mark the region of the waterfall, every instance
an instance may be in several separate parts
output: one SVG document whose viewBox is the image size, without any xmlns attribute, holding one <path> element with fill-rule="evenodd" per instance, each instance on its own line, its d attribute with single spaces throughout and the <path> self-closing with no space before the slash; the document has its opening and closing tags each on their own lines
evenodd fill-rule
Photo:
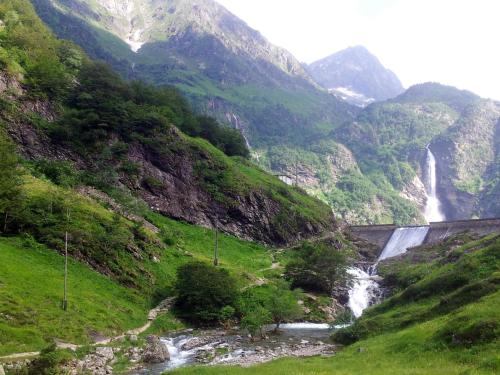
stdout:
<svg viewBox="0 0 500 375">
<path fill-rule="evenodd" d="M 374 299 L 378 288 L 376 281 L 371 278 L 370 274 L 359 268 L 353 268 L 348 268 L 347 272 L 354 277 L 353 286 L 349 290 L 349 298 L 348 305 L 355 317 L 357 318 L 362 315 L 363 310 L 367 308 Z"/>
<path fill-rule="evenodd" d="M 441 209 L 441 204 L 437 195 L 436 182 L 437 184 L 436 173 L 436 161 L 434 156 L 429 147 L 427 146 L 426 166 L 425 171 L 424 178 L 427 196 L 427 199 L 424 211 L 424 216 L 427 222 L 437 222 L 444 221 L 445 217 Z"/>
<path fill-rule="evenodd" d="M 363 310 L 365 309 L 376 300 L 379 293 L 379 286 L 377 282 L 377 264 L 382 260 L 403 254 L 409 248 L 421 245 L 424 241 L 429 230 L 429 226 L 418 226 L 414 227 L 406 227 L 396 228 L 382 251 L 375 264 L 366 271 L 360 268 L 349 268 L 347 272 L 354 277 L 353 284 L 349 291 L 349 298 L 348 305 L 356 318 L 362 315 Z"/>
<path fill-rule="evenodd" d="M 386 245 L 385 246 L 377 261 L 378 262 L 384 259 L 396 256 L 404 253 L 409 248 L 421 245 L 424 241 L 427 234 L 429 230 L 429 226 L 421 226 L 417 227 L 404 227 L 395 229 Z"/>
</svg>

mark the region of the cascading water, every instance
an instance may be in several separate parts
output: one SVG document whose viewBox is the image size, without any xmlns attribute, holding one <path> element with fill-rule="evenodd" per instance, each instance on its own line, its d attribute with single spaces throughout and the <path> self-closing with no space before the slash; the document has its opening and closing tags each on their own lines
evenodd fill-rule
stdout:
<svg viewBox="0 0 500 375">
<path fill-rule="evenodd" d="M 418 226 L 416 227 L 404 227 L 395 229 L 386 245 L 385 246 L 377 261 L 378 262 L 384 259 L 392 257 L 397 256 L 404 253 L 409 248 L 421 245 L 424 241 L 427 234 L 429 230 L 429 226 Z"/>
<path fill-rule="evenodd" d="M 348 268 L 348 273 L 354 277 L 353 284 L 349 291 L 349 298 L 348 305 L 356 318 L 362 315 L 363 310 L 376 300 L 380 290 L 377 281 L 377 265 L 381 260 L 400 255 L 406 252 L 408 248 L 421 245 L 424 241 L 429 230 L 429 226 L 417 226 L 415 227 L 404 227 L 395 229 L 377 260 L 377 262 L 366 271 L 360 268 Z"/>
<path fill-rule="evenodd" d="M 434 156 L 429 147 L 427 147 L 426 165 L 424 179 L 426 190 L 427 195 L 427 199 L 424 211 L 424 216 L 427 222 L 439 222 L 445 220 L 445 216 L 441 209 L 441 203 L 437 195 L 436 182 L 437 184 L 436 171 L 436 161 Z"/>
</svg>

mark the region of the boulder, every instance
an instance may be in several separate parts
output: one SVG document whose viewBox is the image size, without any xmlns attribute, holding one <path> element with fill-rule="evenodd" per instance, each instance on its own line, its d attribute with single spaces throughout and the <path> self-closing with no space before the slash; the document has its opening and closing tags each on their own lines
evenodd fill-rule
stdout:
<svg viewBox="0 0 500 375">
<path fill-rule="evenodd" d="M 158 336 L 151 335 L 147 337 L 147 344 L 142 357 L 143 361 L 149 363 L 161 363 L 170 360 L 170 355 L 167 346 L 162 342 Z"/>
<path fill-rule="evenodd" d="M 0 375 L 5 375 L 4 369 L 2 365 L 0 363 Z"/>
</svg>

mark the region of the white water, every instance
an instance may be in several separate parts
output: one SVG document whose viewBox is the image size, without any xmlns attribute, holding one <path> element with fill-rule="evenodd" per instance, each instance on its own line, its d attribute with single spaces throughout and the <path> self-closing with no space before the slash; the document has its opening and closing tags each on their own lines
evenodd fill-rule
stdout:
<svg viewBox="0 0 500 375">
<path fill-rule="evenodd" d="M 389 240 L 385 246 L 377 261 L 378 262 L 384 259 L 396 256 L 404 253 L 409 248 L 421 245 L 424 241 L 427 234 L 429 230 L 429 226 L 421 226 L 417 227 L 404 227 L 395 229 Z"/>
<path fill-rule="evenodd" d="M 356 318 L 362 315 L 363 310 L 367 308 L 373 299 L 375 292 L 378 288 L 378 284 L 371 278 L 370 274 L 359 268 L 350 268 L 346 271 L 355 278 L 353 280 L 353 285 L 349 291 L 349 298 L 348 305 Z"/>
<path fill-rule="evenodd" d="M 179 337 L 162 339 L 168 349 L 170 356 L 170 360 L 167 365 L 165 369 L 171 369 L 179 367 L 187 363 L 196 352 L 193 350 L 184 351 L 180 348 L 191 338 L 187 337 L 181 336 Z"/>
<path fill-rule="evenodd" d="M 421 226 L 417 227 L 404 227 L 395 229 L 375 264 L 369 268 L 367 272 L 360 268 L 349 268 L 347 272 L 354 277 L 353 284 L 349 291 L 349 298 L 348 305 L 356 318 L 362 315 L 362 312 L 372 303 L 377 300 L 377 296 L 379 292 L 379 286 L 376 280 L 377 265 L 381 260 L 400 255 L 406 252 L 409 248 L 421 245 L 424 241 L 429 230 L 429 226 Z"/>
<path fill-rule="evenodd" d="M 331 328 L 329 324 L 325 323 L 316 323 L 304 322 L 301 322 L 297 323 L 292 323 L 280 324 L 280 329 L 291 330 L 322 330 L 329 329 Z"/>
<path fill-rule="evenodd" d="M 441 207 L 441 203 L 437 195 L 437 191 L 436 186 L 437 182 L 436 173 L 436 161 L 434 156 L 428 146 L 427 148 L 426 165 L 424 178 L 427 196 L 427 199 L 424 211 L 424 216 L 427 222 L 439 222 L 445 220 L 445 216 L 442 211 Z"/>
</svg>

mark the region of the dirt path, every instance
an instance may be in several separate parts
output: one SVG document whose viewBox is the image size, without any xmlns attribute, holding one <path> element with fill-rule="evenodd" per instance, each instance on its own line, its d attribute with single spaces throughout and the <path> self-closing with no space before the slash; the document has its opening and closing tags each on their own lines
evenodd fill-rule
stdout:
<svg viewBox="0 0 500 375">
<path fill-rule="evenodd" d="M 125 338 L 128 335 L 137 335 L 143 333 L 150 327 L 152 323 L 158 316 L 160 314 L 168 311 L 173 303 L 173 298 L 171 297 L 164 300 L 157 306 L 149 311 L 148 316 L 148 322 L 143 326 L 130 330 L 123 334 L 109 338 L 96 341 L 92 344 L 93 346 L 102 345 L 107 345 L 112 342 L 118 340 Z M 41 352 L 33 352 L 15 353 L 5 356 L 0 356 L 0 363 L 32 358 L 38 356 Z M 58 349 L 69 349 L 74 351 L 84 345 L 75 344 L 63 342 L 55 342 Z"/>
</svg>

